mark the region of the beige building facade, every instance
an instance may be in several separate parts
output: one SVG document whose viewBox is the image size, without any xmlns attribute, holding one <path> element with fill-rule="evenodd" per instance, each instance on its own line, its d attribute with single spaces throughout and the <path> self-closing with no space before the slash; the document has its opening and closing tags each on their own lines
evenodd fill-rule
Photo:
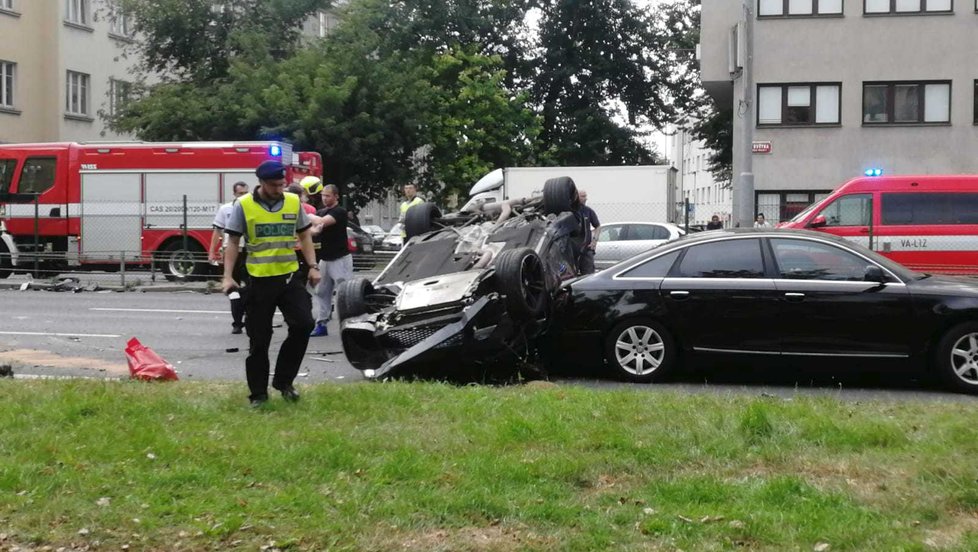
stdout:
<svg viewBox="0 0 978 552">
<path fill-rule="evenodd" d="M 0 0 L 0 135 L 0 143 L 116 140 L 128 138 L 108 130 L 103 115 L 110 113 L 129 98 L 132 77 L 129 71 L 134 62 L 124 57 L 124 49 L 132 41 L 129 21 L 117 13 L 111 0 Z"/>
<path fill-rule="evenodd" d="M 742 0 L 702 0 L 700 59 L 703 84 L 720 105 L 734 108 L 734 185 L 742 168 L 737 161 L 744 147 L 752 147 L 756 211 L 764 212 L 770 220 L 784 220 L 848 180 L 875 168 L 885 174 L 978 174 L 978 156 L 973 154 L 978 141 L 978 62 L 978 3 L 974 0 L 751 0 L 752 37 L 746 33 Z M 743 63 L 751 63 L 754 78 L 752 116 L 745 117 L 741 79 Z M 754 125 L 753 143 L 747 145 L 741 128 L 744 124 Z M 748 39 L 753 53 L 748 60 Z"/>
</svg>

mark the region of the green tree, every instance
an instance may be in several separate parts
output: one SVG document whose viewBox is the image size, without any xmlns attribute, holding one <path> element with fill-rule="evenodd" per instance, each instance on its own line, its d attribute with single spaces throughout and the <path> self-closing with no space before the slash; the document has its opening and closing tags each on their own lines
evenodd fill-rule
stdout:
<svg viewBox="0 0 978 552">
<path fill-rule="evenodd" d="M 135 15 L 135 30 L 141 38 L 133 47 L 139 56 L 145 71 L 164 76 L 167 80 L 203 82 L 226 77 L 234 59 L 247 55 L 260 58 L 287 59 L 301 44 L 298 39 L 302 23 L 310 13 L 332 6 L 331 0 L 120 0 L 116 7 L 123 12 Z"/>
</svg>

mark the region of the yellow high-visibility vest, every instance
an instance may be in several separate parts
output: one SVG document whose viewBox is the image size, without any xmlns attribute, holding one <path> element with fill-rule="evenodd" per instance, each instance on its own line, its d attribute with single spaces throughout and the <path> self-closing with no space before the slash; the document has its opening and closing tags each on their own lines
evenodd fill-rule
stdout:
<svg viewBox="0 0 978 552">
<path fill-rule="evenodd" d="M 239 199 L 244 212 L 247 226 L 247 248 L 248 254 L 246 266 L 248 273 L 255 277 L 267 277 L 289 274 L 298 270 L 298 263 L 294 249 L 296 237 L 296 226 L 301 208 L 301 202 L 298 195 L 285 192 L 283 206 L 279 211 L 270 212 L 254 199 L 252 194 L 245 195 Z"/>
<path fill-rule="evenodd" d="M 424 203 L 424 200 L 419 197 L 420 196 L 415 196 L 413 200 L 409 201 L 405 201 L 400 204 L 400 222 L 402 223 L 405 221 L 406 213 L 411 207 Z M 406 238 L 406 231 L 402 226 L 401 234 L 402 238 Z"/>
</svg>

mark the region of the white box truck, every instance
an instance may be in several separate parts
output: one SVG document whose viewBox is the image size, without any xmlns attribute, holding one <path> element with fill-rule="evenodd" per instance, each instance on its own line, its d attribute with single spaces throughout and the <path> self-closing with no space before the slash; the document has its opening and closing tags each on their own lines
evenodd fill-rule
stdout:
<svg viewBox="0 0 978 552">
<path fill-rule="evenodd" d="M 564 176 L 572 177 L 578 189 L 586 190 L 588 195 L 587 205 L 594 209 L 602 224 L 614 222 L 641 221 L 675 222 L 681 209 L 676 204 L 675 181 L 676 169 L 666 165 L 646 165 L 642 166 L 543 167 L 515 167 L 494 170 L 479 180 L 470 191 L 469 201 L 491 202 L 542 194 L 544 183 L 549 179 Z"/>
</svg>

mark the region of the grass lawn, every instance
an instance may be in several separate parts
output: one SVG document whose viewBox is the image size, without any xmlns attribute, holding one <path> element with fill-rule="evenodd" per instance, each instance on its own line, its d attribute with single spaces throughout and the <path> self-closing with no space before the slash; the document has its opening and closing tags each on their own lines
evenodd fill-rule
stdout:
<svg viewBox="0 0 978 552">
<path fill-rule="evenodd" d="M 286 404 L 277 396 L 259 412 L 246 407 L 244 384 L 0 380 L 0 549 L 53 547 L 144 550 L 680 550 L 978 550 L 978 402 L 845 402 L 827 398 L 779 399 L 720 394 L 648 393 L 645 389 L 601 390 L 548 385 L 489 387 L 397 383 L 306 386 L 300 404 Z"/>
</svg>

